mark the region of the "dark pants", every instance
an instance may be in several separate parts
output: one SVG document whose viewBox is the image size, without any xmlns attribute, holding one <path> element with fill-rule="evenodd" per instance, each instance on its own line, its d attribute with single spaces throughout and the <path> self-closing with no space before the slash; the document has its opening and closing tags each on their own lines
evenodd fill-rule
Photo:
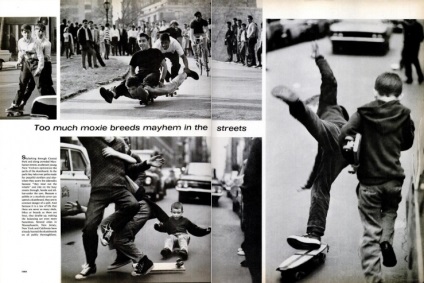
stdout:
<svg viewBox="0 0 424 283">
<path fill-rule="evenodd" d="M 262 59 L 261 61 L 262 49 L 262 43 L 260 47 L 257 51 L 257 56 L 259 65 L 261 65 Z"/>
<path fill-rule="evenodd" d="M 101 56 L 100 49 L 100 48 L 99 44 L 93 43 L 92 47 L 93 47 L 94 52 L 94 56 L 98 61 L 101 66 L 105 66 L 105 64 Z M 94 59 L 92 60 L 95 62 L 97 62 Z"/>
<path fill-rule="evenodd" d="M 167 74 L 167 81 L 169 77 L 172 79 L 176 77 L 178 74 L 181 67 L 179 60 L 180 56 L 176 52 L 174 53 L 164 53 L 164 56 L 167 58 L 171 61 L 171 72 Z"/>
<path fill-rule="evenodd" d="M 143 85 L 147 85 L 151 87 L 156 87 L 159 83 L 160 77 L 160 73 L 158 72 L 154 72 L 154 73 L 146 71 L 147 72 L 140 71 L 137 75 L 142 86 Z M 128 90 L 125 84 L 126 84 L 126 80 L 124 80 L 117 86 L 113 88 L 113 90 L 116 94 L 115 98 L 117 98 L 120 96 L 125 96 L 131 98 L 133 98 L 128 91 Z"/>
<path fill-rule="evenodd" d="M 92 56 L 95 56 L 95 52 L 94 50 L 88 42 L 87 42 L 85 46 L 83 47 L 81 51 L 82 53 L 82 67 L 85 68 L 86 68 L 86 56 L 88 61 L 88 65 L 91 69 L 93 67 L 92 62 Z"/>
<path fill-rule="evenodd" d="M 109 224 L 113 231 L 118 231 L 124 227 L 134 216 L 139 211 L 139 204 L 132 194 L 124 187 L 93 187 L 91 191 L 89 202 L 87 208 L 85 224 L 83 231 L 83 243 L 86 256 L 86 261 L 89 265 L 93 266 L 97 257 L 98 239 L 97 229 L 103 218 L 104 209 L 111 203 L 116 203 L 114 204 L 120 208 L 114 212 L 113 221 Z"/>
<path fill-rule="evenodd" d="M 63 43 L 64 45 L 66 57 L 67 58 L 72 55 L 71 44 L 71 42 L 65 42 Z"/>
<path fill-rule="evenodd" d="M 316 178 L 311 189 L 311 202 L 307 227 L 307 233 L 314 233 L 321 236 L 324 235 L 326 224 L 326 219 L 329 207 L 331 185 L 338 175 L 347 165 L 347 163 L 340 152 L 338 142 L 338 137 L 340 133 L 340 127 L 330 120 L 323 120 L 300 100 L 289 104 L 290 114 L 302 123 L 309 132 L 317 141 L 320 148 L 318 152 L 321 163 L 321 169 Z M 320 101 L 318 112 L 325 116 L 325 107 L 329 105 Z"/>
<path fill-rule="evenodd" d="M 136 48 L 137 44 L 136 39 L 137 38 L 131 37 L 129 39 L 129 52 L 132 56 L 136 51 Z"/>
<path fill-rule="evenodd" d="M 403 50 L 402 53 L 402 61 L 404 65 L 405 69 L 405 77 L 406 75 L 408 81 L 412 81 L 412 65 L 414 65 L 417 73 L 418 79 L 421 82 L 424 78 L 421 68 L 420 63 L 418 58 L 420 45 L 419 44 L 415 46 L 413 46 L 405 45 Z"/>
<path fill-rule="evenodd" d="M 105 40 L 105 53 L 104 57 L 105 59 L 109 59 L 110 51 L 110 40 Z"/>
<path fill-rule="evenodd" d="M 227 61 L 232 61 L 233 53 L 233 49 L 232 42 L 227 42 L 227 54 L 228 58 Z"/>
<path fill-rule="evenodd" d="M 52 74 L 52 66 L 51 62 L 45 62 L 44 67 L 40 75 L 34 76 L 34 74 L 38 66 L 38 61 L 31 61 L 33 62 L 24 61 L 22 65 L 19 80 L 19 89 L 15 97 L 14 102 L 16 105 L 20 105 L 21 103 L 26 104 L 36 86 L 40 95 L 56 95 L 55 91 L 53 87 Z"/>
<path fill-rule="evenodd" d="M 118 55 L 118 37 L 112 37 L 111 46 L 112 44 L 112 55 L 114 56 Z"/>
<path fill-rule="evenodd" d="M 261 283 L 262 247 L 262 242 L 261 207 L 260 199 L 256 204 L 250 205 L 245 205 L 243 213 L 244 213 L 244 220 L 245 218 L 244 228 L 245 240 L 242 246 L 246 256 L 246 262 L 250 272 L 252 279 L 253 283 Z"/>
<path fill-rule="evenodd" d="M 240 50 L 239 54 L 240 56 L 240 60 L 243 64 L 243 66 L 246 62 L 246 44 L 245 42 L 241 42 L 240 45 Z"/>
<path fill-rule="evenodd" d="M 256 65 L 255 50 L 255 46 L 257 42 L 257 38 L 255 37 L 253 38 L 249 38 L 248 41 L 248 64 L 249 66 Z"/>
</svg>

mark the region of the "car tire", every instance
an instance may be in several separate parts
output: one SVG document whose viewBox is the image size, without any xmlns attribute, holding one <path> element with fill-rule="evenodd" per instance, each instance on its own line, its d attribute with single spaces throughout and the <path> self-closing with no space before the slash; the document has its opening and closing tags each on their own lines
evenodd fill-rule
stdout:
<svg viewBox="0 0 424 283">
<path fill-rule="evenodd" d="M 212 205 L 217 206 L 218 205 L 219 197 L 212 197 Z"/>
</svg>

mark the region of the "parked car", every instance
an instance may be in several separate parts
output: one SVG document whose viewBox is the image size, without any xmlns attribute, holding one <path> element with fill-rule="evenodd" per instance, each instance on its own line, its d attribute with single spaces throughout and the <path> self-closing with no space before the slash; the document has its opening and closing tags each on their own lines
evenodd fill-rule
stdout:
<svg viewBox="0 0 424 283">
<path fill-rule="evenodd" d="M 209 200 L 210 203 L 212 195 L 219 198 L 220 194 L 218 193 L 211 193 L 211 164 L 203 162 L 190 162 L 182 173 L 179 180 L 178 179 L 176 189 L 179 194 L 179 202 L 187 202 L 191 198 L 195 198 L 197 197 L 203 200 Z"/>
<path fill-rule="evenodd" d="M 64 208 L 65 204 L 69 201 L 73 202 L 78 201 L 83 206 L 87 206 L 89 199 L 91 190 L 90 179 L 90 165 L 86 149 L 84 147 L 72 144 L 65 143 L 61 143 L 60 147 L 60 176 L 61 198 L 61 217 L 62 217 L 78 214 L 76 213 L 71 213 Z"/>
<path fill-rule="evenodd" d="M 338 53 L 344 50 L 351 48 L 366 50 L 371 47 L 377 47 L 379 51 L 385 54 L 389 49 L 390 43 L 390 39 L 392 32 L 392 26 L 388 21 L 374 20 L 343 20 L 330 26 L 330 39 L 332 43 L 333 53 Z"/>
<path fill-rule="evenodd" d="M 146 193 L 150 198 L 151 200 L 155 201 L 161 199 L 163 199 L 166 194 L 166 190 L 163 183 L 161 169 L 156 167 L 152 167 L 144 172 L 145 176 L 143 182 L 143 187 Z M 155 152 L 154 150 L 131 150 L 133 153 L 138 155 L 141 159 L 143 161 L 147 160 L 151 158 Z"/>
<path fill-rule="evenodd" d="M 267 51 L 269 51 L 283 47 L 288 46 L 295 43 L 300 42 L 305 39 L 306 36 L 310 27 L 307 20 L 295 19 L 282 19 L 284 20 L 268 21 L 267 28 Z"/>
<path fill-rule="evenodd" d="M 217 206 L 219 198 L 224 194 L 224 187 L 221 181 L 215 178 L 213 178 L 212 181 L 212 204 Z"/>
<path fill-rule="evenodd" d="M 7 50 L 0 50 L 0 69 L 1 71 L 3 67 L 3 63 L 6 62 L 10 61 L 11 57 L 11 53 Z"/>
</svg>

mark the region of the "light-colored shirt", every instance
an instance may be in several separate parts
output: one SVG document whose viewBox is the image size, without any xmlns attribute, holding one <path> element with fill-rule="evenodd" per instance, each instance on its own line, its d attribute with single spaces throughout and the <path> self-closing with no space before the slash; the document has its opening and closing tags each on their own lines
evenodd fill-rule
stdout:
<svg viewBox="0 0 424 283">
<path fill-rule="evenodd" d="M 45 37 L 40 40 L 41 39 L 38 39 L 38 43 L 39 43 L 42 50 L 44 56 L 44 60 L 50 62 L 51 62 L 51 42 Z"/>
<path fill-rule="evenodd" d="M 119 31 L 116 29 L 111 29 L 110 31 L 110 35 L 113 39 L 113 37 L 117 37 L 119 42 L 120 38 Z"/>
<path fill-rule="evenodd" d="M 247 32 L 247 38 L 256 37 L 258 36 L 257 29 L 257 27 L 255 23 L 253 22 L 251 22 L 248 27 Z"/>
<path fill-rule="evenodd" d="M 131 38 L 137 38 L 138 33 L 137 30 L 134 29 L 133 31 L 132 29 L 128 31 L 128 37 Z"/>
<path fill-rule="evenodd" d="M 110 42 L 110 29 L 107 27 L 105 27 L 104 34 L 104 38 L 105 40 L 109 40 Z"/>
<path fill-rule="evenodd" d="M 93 27 L 91 30 L 92 35 L 93 39 L 93 42 L 97 44 L 100 42 L 99 33 L 99 31 Z"/>
<path fill-rule="evenodd" d="M 163 53 L 173 53 L 177 52 L 179 56 L 185 55 L 184 54 L 184 52 L 179 42 L 175 39 L 171 37 L 170 38 L 170 42 L 169 46 L 167 50 L 163 49 L 161 45 L 161 40 L 159 39 L 155 41 L 152 48 L 154 48 L 158 49 Z"/>
<path fill-rule="evenodd" d="M 99 30 L 99 42 L 102 42 L 100 43 L 104 42 L 105 36 L 105 31 L 103 30 Z"/>
<path fill-rule="evenodd" d="M 44 67 L 44 56 L 42 48 L 38 41 L 32 38 L 28 40 L 24 39 L 26 38 L 21 38 L 18 42 L 18 63 L 21 63 L 24 58 L 27 60 L 30 59 L 38 59 L 38 63 L 37 72 L 41 72 Z"/>
</svg>

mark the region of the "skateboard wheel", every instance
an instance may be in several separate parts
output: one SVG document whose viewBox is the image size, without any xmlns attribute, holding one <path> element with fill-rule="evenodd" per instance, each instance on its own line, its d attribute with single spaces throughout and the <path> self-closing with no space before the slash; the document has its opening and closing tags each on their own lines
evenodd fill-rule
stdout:
<svg viewBox="0 0 424 283">
<path fill-rule="evenodd" d="M 305 275 L 305 272 L 301 271 L 299 271 L 294 274 L 294 278 L 295 280 L 299 280 L 305 277 L 306 273 Z"/>
</svg>

